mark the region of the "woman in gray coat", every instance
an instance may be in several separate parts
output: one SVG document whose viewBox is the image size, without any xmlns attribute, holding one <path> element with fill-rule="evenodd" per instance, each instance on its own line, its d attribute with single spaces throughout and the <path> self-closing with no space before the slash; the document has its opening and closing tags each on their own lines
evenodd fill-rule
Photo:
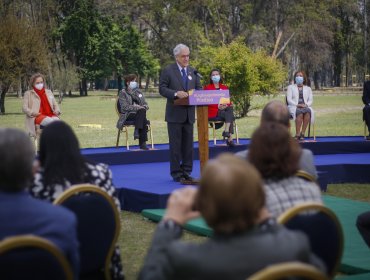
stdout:
<svg viewBox="0 0 370 280">
<path fill-rule="evenodd" d="M 140 149 L 144 150 L 148 150 L 146 145 L 147 137 L 147 127 L 148 121 L 146 117 L 146 112 L 149 108 L 144 96 L 138 87 L 137 78 L 136 74 L 130 74 L 124 77 L 125 88 L 119 93 L 119 105 L 120 117 L 117 123 L 117 128 L 120 129 L 122 128 L 126 121 L 130 121 L 134 122 L 135 127 L 134 134 L 134 140 L 139 139 L 139 143 Z"/>
</svg>

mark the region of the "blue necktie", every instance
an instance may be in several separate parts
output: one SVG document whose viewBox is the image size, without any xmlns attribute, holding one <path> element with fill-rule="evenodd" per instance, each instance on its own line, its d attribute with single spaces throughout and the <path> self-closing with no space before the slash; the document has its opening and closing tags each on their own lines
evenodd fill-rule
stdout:
<svg viewBox="0 0 370 280">
<path fill-rule="evenodd" d="M 186 74 L 185 68 L 183 68 L 181 69 L 183 84 L 185 91 L 187 91 L 188 84 L 188 80 Z"/>
</svg>

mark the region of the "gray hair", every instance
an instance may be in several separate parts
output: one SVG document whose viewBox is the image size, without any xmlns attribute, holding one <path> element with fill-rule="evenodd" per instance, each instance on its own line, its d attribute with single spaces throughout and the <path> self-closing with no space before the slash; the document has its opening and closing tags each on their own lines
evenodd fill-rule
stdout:
<svg viewBox="0 0 370 280">
<path fill-rule="evenodd" d="M 178 46 L 177 44 L 173 50 L 173 53 L 175 57 L 184 49 L 189 49 L 189 47 L 183 44 L 178 44 Z"/>
<path fill-rule="evenodd" d="M 34 149 L 30 139 L 25 132 L 18 129 L 10 128 L 0 128 L 0 153 L 1 157 L 0 164 L 0 191 L 9 192 L 15 192 L 23 190 L 30 183 L 33 178 L 33 172 L 32 168 L 35 155 Z"/>
</svg>

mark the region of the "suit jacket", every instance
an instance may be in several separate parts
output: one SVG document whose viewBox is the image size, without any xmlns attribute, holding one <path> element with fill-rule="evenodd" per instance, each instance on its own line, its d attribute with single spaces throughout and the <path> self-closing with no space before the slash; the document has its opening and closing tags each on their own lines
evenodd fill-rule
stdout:
<svg viewBox="0 0 370 280">
<path fill-rule="evenodd" d="M 322 262 L 311 253 L 309 242 L 307 238 L 303 233 L 296 231 L 290 231 L 281 225 L 275 223 L 259 228 L 255 228 L 249 231 L 239 235 L 223 236 L 216 236 L 200 244 L 184 242 L 179 239 L 179 234 L 173 229 L 162 227 L 157 227 L 150 250 L 145 260 L 144 265 L 139 276 L 140 280 L 147 279 L 200 279 L 205 280 L 210 279 L 215 280 L 219 279 L 238 280 L 243 280 L 254 273 L 262 269 L 268 265 L 288 261 L 300 261 L 315 265 L 320 269 L 325 270 Z"/>
<path fill-rule="evenodd" d="M 16 235 L 33 234 L 47 239 L 59 247 L 69 259 L 76 277 L 79 271 L 79 251 L 77 237 L 77 221 L 75 215 L 68 210 L 62 207 L 53 205 L 48 202 L 41 201 L 33 198 L 26 192 L 8 193 L 0 192 L 0 240 L 9 237 Z"/>
<path fill-rule="evenodd" d="M 125 89 L 121 89 L 123 90 L 119 93 L 119 108 L 120 116 L 116 126 L 118 129 L 122 129 L 123 126 L 126 120 L 130 114 L 135 114 L 138 110 L 138 108 L 133 104 L 136 104 L 145 107 L 146 110 L 150 109 L 149 108 L 144 96 L 140 90 L 136 88 L 130 92 Z"/>
<path fill-rule="evenodd" d="M 195 106 L 174 106 L 175 94 L 178 91 L 187 91 L 184 87 L 181 73 L 179 70 L 177 63 L 175 63 L 168 66 L 162 70 L 160 77 L 159 93 L 164 97 L 167 98 L 165 118 L 165 122 L 178 123 L 183 123 L 187 121 L 191 123 L 195 122 Z M 201 85 L 198 77 L 194 73 L 194 68 L 187 66 L 188 86 L 188 90 L 197 89 L 201 89 Z"/>
<path fill-rule="evenodd" d="M 316 168 L 314 164 L 314 157 L 312 151 L 307 149 L 302 149 L 302 152 L 299 161 L 299 169 L 305 171 L 311 175 L 316 179 L 317 179 L 317 172 Z M 237 153 L 235 155 L 240 157 L 244 159 L 247 159 L 248 154 L 248 150 L 244 150 Z"/>
<path fill-rule="evenodd" d="M 366 81 L 364 84 L 363 91 L 362 102 L 363 100 L 364 105 L 368 105 L 369 107 L 370 103 L 370 81 Z"/>
<path fill-rule="evenodd" d="M 290 114 L 295 120 L 296 116 L 296 109 L 298 104 L 299 98 L 299 94 L 298 87 L 295 83 L 294 85 L 289 85 L 287 91 L 287 99 L 288 107 Z M 310 108 L 311 112 L 311 123 L 314 123 L 314 112 L 311 106 L 313 102 L 313 96 L 312 91 L 310 87 L 304 85 L 303 88 L 303 98 L 306 105 Z"/>
<path fill-rule="evenodd" d="M 26 91 L 23 98 L 23 105 L 22 110 L 26 115 L 25 125 L 26 127 L 26 131 L 29 135 L 34 137 L 36 136 L 35 127 L 35 118 L 38 113 L 39 113 L 41 100 L 37 93 L 32 89 L 33 90 Z M 55 99 L 53 94 L 51 90 L 46 89 L 45 92 L 51 108 L 54 114 L 58 116 L 60 114 L 60 110 L 58 105 Z"/>
</svg>

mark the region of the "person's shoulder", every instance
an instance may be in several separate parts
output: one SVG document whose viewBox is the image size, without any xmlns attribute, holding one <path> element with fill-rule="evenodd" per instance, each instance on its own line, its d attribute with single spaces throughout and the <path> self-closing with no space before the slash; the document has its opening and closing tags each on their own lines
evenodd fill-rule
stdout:
<svg viewBox="0 0 370 280">
<path fill-rule="evenodd" d="M 108 173 L 110 170 L 109 166 L 107 164 L 101 163 L 92 163 L 86 162 L 86 166 L 88 170 L 89 170 L 91 174 L 95 174 L 97 172 Z"/>
<path fill-rule="evenodd" d="M 229 89 L 227 85 L 223 84 L 220 84 L 220 88 L 223 89 Z"/>
<path fill-rule="evenodd" d="M 162 72 L 169 71 L 174 71 L 172 70 L 176 69 L 177 65 L 176 63 L 172 63 L 166 66 L 162 69 Z"/>
</svg>

